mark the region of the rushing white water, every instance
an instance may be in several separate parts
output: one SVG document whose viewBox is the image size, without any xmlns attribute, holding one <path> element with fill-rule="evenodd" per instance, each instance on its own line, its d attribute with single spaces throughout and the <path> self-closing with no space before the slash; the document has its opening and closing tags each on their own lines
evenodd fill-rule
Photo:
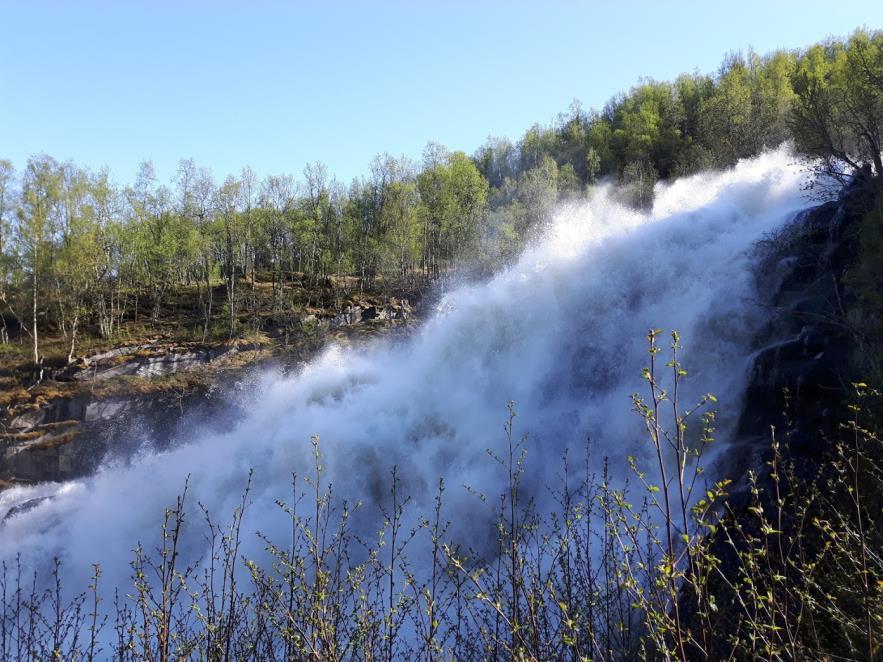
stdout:
<svg viewBox="0 0 883 662">
<path fill-rule="evenodd" d="M 750 248 L 760 237 L 780 227 L 807 203 L 800 192 L 801 172 L 788 152 L 781 149 L 741 163 L 729 172 L 700 174 L 657 189 L 654 210 L 642 214 L 614 204 L 610 189 L 600 188 L 588 201 L 561 209 L 545 236 L 512 267 L 486 283 L 465 287 L 449 294 L 419 332 L 404 342 L 381 342 L 351 349 L 329 348 L 296 377 L 266 377 L 258 386 L 247 417 L 226 433 L 183 440 L 168 452 L 146 452 L 125 465 L 107 466 L 91 478 L 63 484 L 11 489 L 0 494 L 0 514 L 17 502 L 51 493 L 55 497 L 9 519 L 0 530 L 0 559 L 20 553 L 27 564 L 39 565 L 54 554 L 62 558 L 73 583 L 84 587 L 91 563 L 100 562 L 109 583 L 125 582 L 132 549 L 139 540 L 152 546 L 165 508 L 173 504 L 189 474 L 189 503 L 200 502 L 220 517 L 229 513 L 240 497 L 249 469 L 254 469 L 253 503 L 242 531 L 284 535 L 288 523 L 272 503 L 289 495 L 290 473 L 309 469 L 312 434 L 320 435 L 327 473 L 339 495 L 373 500 L 386 491 L 390 466 L 397 464 L 416 511 L 429 512 L 437 478 L 446 477 L 448 518 L 456 520 L 459 535 L 470 535 L 476 498 L 456 486 L 467 483 L 492 496 L 502 490 L 500 470 L 485 451 L 502 443 L 507 400 L 518 402 L 517 432 L 530 432 L 529 457 L 533 487 L 553 478 L 565 447 L 581 448 L 587 435 L 592 437 L 594 456 L 610 455 L 618 472 L 627 453 L 639 457 L 648 450 L 628 395 L 643 388 L 641 369 L 647 362 L 645 334 L 649 328 L 679 329 L 685 349 L 681 360 L 690 373 L 685 386 L 685 401 L 709 391 L 719 396 L 723 412 L 737 413 L 746 376 L 748 349 L 764 315 L 757 305 Z M 260 542 L 247 533 L 245 554 L 259 553 Z M 720 438 L 725 442 L 729 417 L 723 415 Z M 199 534 L 188 543 L 198 547 Z"/>
</svg>

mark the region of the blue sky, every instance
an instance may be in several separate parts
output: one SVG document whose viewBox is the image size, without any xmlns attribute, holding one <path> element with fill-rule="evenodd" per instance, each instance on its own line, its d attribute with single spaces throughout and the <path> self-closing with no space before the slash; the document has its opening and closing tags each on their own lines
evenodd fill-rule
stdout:
<svg viewBox="0 0 883 662">
<path fill-rule="evenodd" d="M 107 165 L 118 181 L 131 181 L 141 160 L 153 159 L 161 179 L 168 180 L 181 157 L 192 157 L 220 178 L 248 163 L 261 175 L 285 172 L 300 174 L 306 162 L 321 160 L 344 182 L 366 171 L 373 155 L 383 151 L 418 158 L 429 140 L 471 153 L 490 135 L 517 137 L 534 122 L 548 124 L 576 98 L 588 107 L 600 107 L 612 94 L 629 89 L 641 76 L 667 80 L 686 70 L 715 71 L 726 52 L 752 47 L 759 52 L 804 46 L 830 35 L 845 35 L 857 27 L 883 28 L 883 2 L 750 1 L 728 2 L 609 2 L 461 2 L 454 0 L 395 2 L 187 2 L 181 1 L 57 2 L 0 0 L 0 154 L 21 168 L 30 154 L 43 152 L 95 168 Z"/>
</svg>

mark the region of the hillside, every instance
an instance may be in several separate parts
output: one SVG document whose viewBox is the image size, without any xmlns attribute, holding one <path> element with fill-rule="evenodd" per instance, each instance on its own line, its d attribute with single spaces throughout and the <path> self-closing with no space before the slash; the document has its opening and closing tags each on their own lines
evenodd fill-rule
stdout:
<svg viewBox="0 0 883 662">
<path fill-rule="evenodd" d="M 563 660 L 878 659 L 883 649 L 883 401 L 877 387 L 883 376 L 883 31 L 862 30 L 797 51 L 727 56 L 718 72 L 641 83 L 595 112 L 574 106 L 550 127 L 532 126 L 516 144 L 491 139 L 471 156 L 430 143 L 421 164 L 382 155 L 367 175 L 344 187 L 316 162 L 298 180 L 286 174 L 258 178 L 248 167 L 218 183 L 208 169 L 184 159 L 169 187 L 144 163 L 132 185 L 45 155 L 31 157 L 20 173 L 0 160 L 0 659 L 232 660 L 469 659 Z"/>
</svg>

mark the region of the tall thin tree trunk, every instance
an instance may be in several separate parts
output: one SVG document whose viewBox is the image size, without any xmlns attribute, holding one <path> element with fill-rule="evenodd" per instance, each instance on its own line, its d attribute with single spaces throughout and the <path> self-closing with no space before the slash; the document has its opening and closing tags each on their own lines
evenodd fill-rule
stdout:
<svg viewBox="0 0 883 662">
<path fill-rule="evenodd" d="M 236 311 L 235 310 L 235 268 L 233 252 L 231 229 L 228 222 L 226 235 L 227 263 L 227 288 L 230 317 L 230 338 L 232 338 L 235 332 Z"/>
<path fill-rule="evenodd" d="M 73 362 L 73 358 L 75 350 L 75 346 L 79 319 L 79 315 L 75 312 L 71 325 L 71 332 L 70 345 L 68 357 L 67 362 L 69 366 Z"/>
<path fill-rule="evenodd" d="M 38 305 L 38 291 L 37 282 L 38 278 L 37 269 L 37 252 L 35 249 L 34 254 L 34 267 L 32 273 L 32 333 L 34 357 L 34 362 L 38 367 L 40 364 L 37 323 Z"/>
<path fill-rule="evenodd" d="M 212 294 L 213 296 L 210 280 L 210 267 L 207 255 L 204 255 L 204 261 L 205 281 L 207 298 L 205 310 L 205 318 L 203 338 L 202 341 L 205 342 L 207 337 L 211 316 L 212 306 Z"/>
</svg>

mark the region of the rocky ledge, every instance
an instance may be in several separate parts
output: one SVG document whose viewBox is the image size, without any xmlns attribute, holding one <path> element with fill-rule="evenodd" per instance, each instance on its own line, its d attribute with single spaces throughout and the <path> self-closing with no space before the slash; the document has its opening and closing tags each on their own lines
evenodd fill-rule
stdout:
<svg viewBox="0 0 883 662">
<path fill-rule="evenodd" d="M 56 395 L 11 403 L 0 411 L 0 489 L 16 484 L 70 479 L 93 472 L 110 452 L 124 459 L 146 442 L 162 447 L 182 432 L 188 418 L 222 429 L 242 413 L 236 402 L 225 396 L 232 383 L 249 379 L 249 370 L 271 360 L 288 365 L 305 360 L 332 334 L 339 339 L 407 323 L 415 313 L 408 300 L 392 298 L 383 301 L 364 299 L 347 301 L 335 309 L 306 309 L 299 319 L 302 333 L 295 337 L 286 332 L 284 345 L 274 337 L 272 320 L 266 325 L 268 337 L 260 346 L 244 340 L 211 344 L 193 343 L 169 343 L 159 337 L 86 355 L 49 376 L 58 387 Z M 215 388 L 222 380 L 226 388 Z"/>
<path fill-rule="evenodd" d="M 733 450 L 727 458 L 725 472 L 732 473 L 733 468 L 742 473 L 742 489 L 749 468 L 764 476 L 771 451 L 771 425 L 777 430 L 777 438 L 799 473 L 809 477 L 813 475 L 837 433 L 838 423 L 843 420 L 843 407 L 853 392 L 852 382 L 857 379 L 857 361 L 862 343 L 852 321 L 860 314 L 855 296 L 851 292 L 846 277 L 858 259 L 858 232 L 873 193 L 867 182 L 858 182 L 844 189 L 838 198 L 799 213 L 787 228 L 758 247 L 762 257 L 758 274 L 760 290 L 766 293 L 770 312 L 768 324 L 758 339 Z"/>
</svg>

